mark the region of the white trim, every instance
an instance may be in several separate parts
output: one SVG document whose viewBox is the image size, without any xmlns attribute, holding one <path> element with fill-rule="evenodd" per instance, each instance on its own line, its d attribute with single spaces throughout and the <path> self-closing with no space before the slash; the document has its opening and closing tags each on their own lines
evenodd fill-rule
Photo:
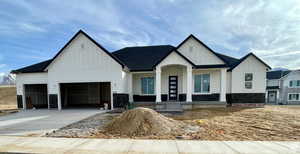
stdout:
<svg viewBox="0 0 300 154">
<path fill-rule="evenodd" d="M 300 93 L 288 93 L 287 98 L 288 103 L 289 102 L 294 101 L 300 101 Z M 298 100 L 291 100 L 289 99 L 289 95 L 291 95 L 292 94 L 298 94 L 299 96 L 298 95 Z"/>
<path fill-rule="evenodd" d="M 291 81 L 297 81 L 295 82 L 299 81 L 300 81 L 300 80 L 289 80 L 288 83 L 288 88 L 300 88 L 300 87 L 299 85 L 298 87 L 296 82 L 296 86 L 291 87 L 290 84 Z"/>
<path fill-rule="evenodd" d="M 137 72 L 133 71 L 131 72 L 130 70 L 130 73 L 135 74 L 143 74 L 152 73 L 156 73 L 153 71 L 144 71 L 138 72 L 140 71 Z"/>
</svg>

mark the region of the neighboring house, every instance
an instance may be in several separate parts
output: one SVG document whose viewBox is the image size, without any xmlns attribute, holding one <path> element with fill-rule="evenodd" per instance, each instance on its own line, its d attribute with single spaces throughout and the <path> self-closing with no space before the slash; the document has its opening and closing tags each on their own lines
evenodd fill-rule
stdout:
<svg viewBox="0 0 300 154">
<path fill-rule="evenodd" d="M 278 71 L 273 71 L 267 72 L 267 103 L 274 104 L 300 104 L 300 70 L 296 70 L 290 71 L 291 70 L 284 71 L 280 70 Z"/>
<path fill-rule="evenodd" d="M 217 53 L 212 50 L 194 36 L 190 35 L 180 44 L 176 47 L 169 45 L 134 47 L 127 47 L 111 53 L 109 52 L 81 30 L 53 57 L 54 58 L 26 67 L 11 72 L 16 74 L 17 96 L 18 104 L 20 108 L 43 107 L 60 109 L 73 106 L 81 107 L 86 106 L 95 106 L 100 107 L 107 103 L 111 109 L 114 107 L 119 107 L 129 102 L 154 102 L 158 103 L 167 101 L 171 103 L 178 101 L 193 104 L 204 102 L 208 103 L 219 102 L 231 104 L 251 103 L 256 104 L 261 104 L 265 103 L 266 71 L 271 68 L 251 52 L 240 59 L 238 59 Z"/>
</svg>

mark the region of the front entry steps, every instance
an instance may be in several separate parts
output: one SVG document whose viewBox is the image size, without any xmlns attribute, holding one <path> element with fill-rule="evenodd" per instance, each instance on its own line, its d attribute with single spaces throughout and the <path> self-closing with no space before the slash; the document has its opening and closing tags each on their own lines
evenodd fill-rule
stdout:
<svg viewBox="0 0 300 154">
<path fill-rule="evenodd" d="M 159 103 L 155 105 L 155 110 L 160 113 L 183 113 L 183 108 L 180 102 L 161 102 L 163 103 Z"/>
</svg>

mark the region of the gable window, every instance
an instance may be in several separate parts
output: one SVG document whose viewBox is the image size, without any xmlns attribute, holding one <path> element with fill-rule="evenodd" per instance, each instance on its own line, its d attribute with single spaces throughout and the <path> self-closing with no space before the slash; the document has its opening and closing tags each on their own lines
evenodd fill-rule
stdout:
<svg viewBox="0 0 300 154">
<path fill-rule="evenodd" d="M 194 92 L 197 93 L 209 93 L 210 91 L 210 74 L 197 74 L 199 75 L 194 75 Z"/>
<path fill-rule="evenodd" d="M 154 94 L 154 77 L 142 77 L 141 80 L 141 88 L 142 94 Z"/>
<path fill-rule="evenodd" d="M 248 89 L 252 89 L 253 75 L 252 73 L 246 73 L 245 76 L 245 88 Z"/>
<path fill-rule="evenodd" d="M 291 101 L 299 101 L 300 100 L 299 97 L 300 94 L 298 93 L 289 93 L 288 96 L 288 100 Z"/>
<path fill-rule="evenodd" d="M 296 87 L 300 87 L 300 80 L 291 80 L 289 83 L 289 87 L 293 87 L 291 88 Z"/>
</svg>

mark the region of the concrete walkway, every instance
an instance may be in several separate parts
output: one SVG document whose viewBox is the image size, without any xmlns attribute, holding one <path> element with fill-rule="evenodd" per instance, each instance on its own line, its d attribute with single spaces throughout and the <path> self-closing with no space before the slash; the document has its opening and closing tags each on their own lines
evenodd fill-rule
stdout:
<svg viewBox="0 0 300 154">
<path fill-rule="evenodd" d="M 163 153 L 188 153 L 223 154 L 237 154 L 241 153 L 246 154 L 289 154 L 300 153 L 300 142 L 266 142 L 258 141 L 250 142 L 242 141 L 244 142 L 232 141 L 210 141 L 166 140 L 142 140 L 120 139 L 90 139 L 68 138 L 57 138 L 35 137 L 22 137 L 0 136 L 0 152 L 7 152 L 38 153 L 87 153 L 91 154 L 96 153 Z"/>
<path fill-rule="evenodd" d="M 60 128 L 88 117 L 98 113 L 105 112 L 95 109 L 66 109 L 61 111 L 55 110 L 41 109 L 36 110 L 26 110 L 4 116 L 0 116 L 0 135 L 18 135 L 23 136 L 30 135 L 34 135 L 34 136 L 43 134 Z"/>
</svg>

